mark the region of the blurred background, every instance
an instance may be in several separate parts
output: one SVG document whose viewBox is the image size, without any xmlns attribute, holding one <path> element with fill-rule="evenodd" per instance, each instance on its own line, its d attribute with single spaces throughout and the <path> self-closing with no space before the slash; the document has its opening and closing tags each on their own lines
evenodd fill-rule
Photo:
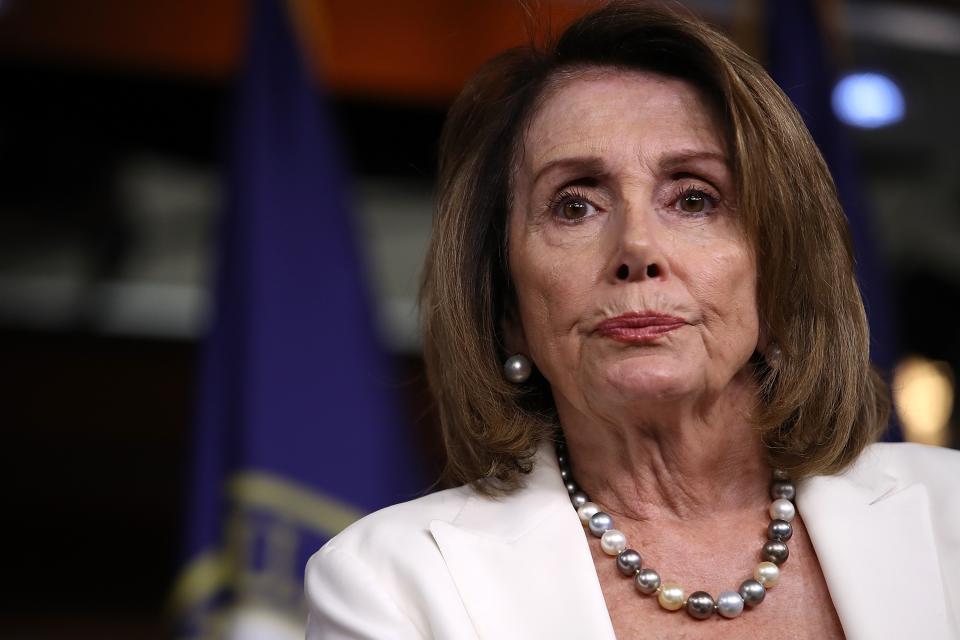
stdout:
<svg viewBox="0 0 960 640">
<path fill-rule="evenodd" d="M 443 466 L 443 454 L 418 351 L 416 293 L 430 227 L 436 144 L 446 109 L 466 79 L 491 54 L 528 40 L 531 29 L 557 28 L 595 4 L 570 0 L 522 4 L 515 0 L 204 0 L 0 0 L 0 370 L 5 556 L 0 602 L 0 637 L 9 638 L 302 637 L 299 583 L 304 560 L 320 543 L 363 512 L 427 491 Z M 960 339 L 954 312 L 960 288 L 960 8 L 953 1 L 837 2 L 698 0 L 683 4 L 723 29 L 766 64 L 799 105 L 838 176 L 857 239 L 861 276 L 874 329 L 874 356 L 893 384 L 897 410 L 891 437 L 960 447 L 955 395 Z M 379 470 L 367 488 L 354 482 L 372 466 Z"/>
</svg>

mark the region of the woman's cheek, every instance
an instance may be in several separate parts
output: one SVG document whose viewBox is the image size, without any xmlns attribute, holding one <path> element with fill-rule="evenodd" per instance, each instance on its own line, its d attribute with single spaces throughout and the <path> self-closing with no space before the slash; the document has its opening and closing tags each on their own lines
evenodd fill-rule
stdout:
<svg viewBox="0 0 960 640">
<path fill-rule="evenodd" d="M 593 289 L 585 278 L 586 272 L 578 262 L 567 259 L 559 259 L 539 264 L 535 271 L 535 277 L 528 279 L 526 289 L 518 292 L 523 313 L 524 327 L 533 357 L 548 379 L 564 368 L 575 354 L 567 351 L 576 351 L 576 346 L 569 342 L 579 334 L 575 330 L 581 322 L 585 312 L 592 308 L 588 293 Z"/>
<path fill-rule="evenodd" d="M 563 311 L 564 324 L 568 323 L 572 316 L 579 316 L 590 311 L 590 295 L 596 293 L 597 274 L 599 259 L 595 251 L 589 250 L 559 252 L 545 269 L 542 289 L 552 308 Z"/>
<path fill-rule="evenodd" d="M 577 223 L 565 222 L 556 218 L 548 218 L 536 229 L 544 245 L 548 247 L 566 251 L 580 252 L 589 248 L 598 241 L 609 219 L 608 214 L 600 213 Z"/>
<path fill-rule="evenodd" d="M 739 244 L 729 243 L 715 244 L 713 246 L 699 249 L 691 254 L 707 258 L 699 260 L 698 279 L 705 284 L 705 289 L 719 291 L 738 291 L 745 286 L 752 286 L 755 279 L 755 267 L 750 255 Z"/>
<path fill-rule="evenodd" d="M 698 275 L 692 279 L 694 298 L 698 300 L 708 322 L 719 323 L 737 332 L 744 333 L 756 331 L 759 324 L 756 302 L 756 275 L 754 263 L 750 256 L 739 248 L 733 248 L 727 251 L 714 251 L 710 259 L 701 264 Z"/>
</svg>

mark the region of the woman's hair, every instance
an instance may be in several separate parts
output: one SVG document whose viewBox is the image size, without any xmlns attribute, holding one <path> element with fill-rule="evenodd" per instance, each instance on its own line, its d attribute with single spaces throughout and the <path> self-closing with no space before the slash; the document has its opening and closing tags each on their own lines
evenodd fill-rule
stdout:
<svg viewBox="0 0 960 640">
<path fill-rule="evenodd" d="M 761 397 L 754 418 L 773 465 L 799 476 L 840 471 L 881 434 L 889 415 L 887 386 L 870 365 L 868 325 L 855 277 L 849 230 L 827 166 L 795 108 L 760 65 L 724 36 L 697 18 L 646 4 L 618 1 L 576 20 L 553 42 L 509 50 L 490 61 L 471 79 L 451 107 L 440 142 L 437 203 L 421 292 L 426 369 L 437 404 L 448 456 L 446 476 L 452 482 L 476 482 L 482 491 L 494 493 L 515 489 L 531 466 L 537 444 L 556 433 L 557 419 L 548 383 L 536 374 L 523 386 L 512 385 L 503 378 L 505 320 L 517 318 L 508 264 L 506 234 L 512 182 L 525 128 L 553 82 L 571 72 L 595 67 L 653 72 L 691 82 L 716 108 L 728 146 L 736 185 L 740 227 L 756 253 L 759 320 L 769 340 L 780 347 L 778 362 L 767 363 L 759 354 L 751 360 Z"/>
</svg>

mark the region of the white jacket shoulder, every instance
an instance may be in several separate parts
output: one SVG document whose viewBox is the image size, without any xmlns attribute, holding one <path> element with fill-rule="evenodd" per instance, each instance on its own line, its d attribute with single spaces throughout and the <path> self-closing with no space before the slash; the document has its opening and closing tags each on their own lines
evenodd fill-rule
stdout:
<svg viewBox="0 0 960 640">
<path fill-rule="evenodd" d="M 951 517 L 960 522 L 960 502 L 957 498 L 956 486 L 960 478 L 960 451 L 952 449 L 911 443 L 876 443 L 867 448 L 861 457 L 897 480 L 900 487 L 916 484 L 924 485 L 929 497 L 934 517 Z M 960 526 L 955 536 L 960 542 Z"/>
<path fill-rule="evenodd" d="M 939 487 L 948 488 L 960 478 L 960 451 L 947 448 L 911 443 L 876 443 L 868 447 L 861 456 L 904 483 L 921 483 L 935 489 Z"/>
<path fill-rule="evenodd" d="M 320 639 L 395 638 L 399 639 L 444 637 L 444 627 L 453 617 L 461 628 L 471 626 L 429 528 L 433 520 L 451 521 L 474 493 L 468 486 L 439 492 L 377 511 L 357 521 L 326 543 L 307 563 L 305 586 L 309 610 L 307 640 Z M 432 619 L 429 612 L 439 609 L 446 612 L 442 620 Z"/>
</svg>

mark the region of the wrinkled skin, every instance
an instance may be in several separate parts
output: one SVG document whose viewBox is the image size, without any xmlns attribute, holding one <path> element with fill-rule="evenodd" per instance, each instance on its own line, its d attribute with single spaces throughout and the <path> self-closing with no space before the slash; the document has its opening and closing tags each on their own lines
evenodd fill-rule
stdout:
<svg viewBox="0 0 960 640">
<path fill-rule="evenodd" d="M 718 124 L 690 84 L 648 73 L 594 70 L 559 85 L 535 115 L 527 132 L 517 179 L 509 227 L 510 268 L 519 299 L 519 324 L 512 332 L 517 350 L 528 353 L 551 384 L 561 415 L 576 413 L 606 421 L 650 411 L 655 406 L 672 411 L 705 411 L 722 395 L 750 382 L 742 373 L 760 338 L 756 298 L 756 269 L 752 250 L 738 228 L 735 209 L 736 194 Z M 625 344 L 596 333 L 598 322 L 624 313 L 657 311 L 684 319 L 686 325 L 646 344 Z"/>
</svg>

